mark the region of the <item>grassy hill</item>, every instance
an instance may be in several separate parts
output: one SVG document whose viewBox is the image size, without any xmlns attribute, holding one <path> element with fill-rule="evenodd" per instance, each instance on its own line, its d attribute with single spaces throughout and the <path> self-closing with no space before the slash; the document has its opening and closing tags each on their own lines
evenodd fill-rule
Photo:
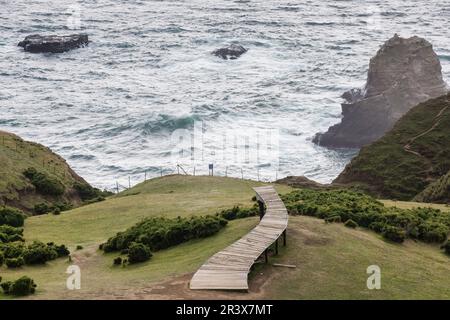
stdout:
<svg viewBox="0 0 450 320">
<path fill-rule="evenodd" d="M 424 190 L 415 197 L 414 200 L 424 202 L 431 202 L 446 203 L 450 204 L 450 170 L 448 173 L 426 187 L 426 189 Z"/>
<path fill-rule="evenodd" d="M 29 212 L 33 212 L 33 209 L 36 204 L 45 203 L 52 205 L 66 202 L 75 205 L 81 203 L 82 197 L 78 190 L 74 189 L 75 184 L 82 186 L 88 189 L 91 188 L 88 183 L 75 173 L 69 166 L 64 159 L 54 153 L 48 148 L 36 143 L 26 141 L 15 135 L 0 130 L 0 205 L 7 205 L 16 207 Z M 23 173 L 30 168 L 34 168 L 38 174 L 38 179 L 27 178 Z M 54 187 L 53 189 L 45 188 L 49 184 Z"/>
<path fill-rule="evenodd" d="M 270 261 L 296 265 L 295 270 L 267 265 L 257 265 L 251 276 L 250 293 L 236 293 L 211 291 L 192 291 L 188 289 L 188 282 L 195 270 L 212 255 L 241 237 L 259 222 L 256 217 L 231 221 L 225 228 L 215 235 L 206 239 L 190 241 L 174 247 L 156 252 L 150 261 L 125 267 L 112 267 L 112 260 L 118 254 L 104 254 L 98 250 L 98 245 L 118 232 L 126 229 L 146 217 L 163 215 L 169 217 L 212 214 L 235 205 L 251 206 L 254 193 L 251 187 L 263 184 L 253 181 L 221 177 L 189 176 L 176 175 L 150 180 L 107 200 L 65 212 L 58 216 L 50 215 L 30 217 L 25 221 L 25 237 L 27 241 L 40 240 L 66 244 L 72 252 L 72 262 L 62 259 L 51 261 L 45 266 L 28 266 L 15 270 L 0 267 L 0 273 L 4 280 L 15 279 L 23 275 L 31 276 L 38 285 L 38 292 L 31 298 L 127 299 L 224 298 L 251 299 L 256 298 L 279 299 L 347 298 L 356 299 L 405 298 L 450 298 L 449 258 L 433 245 L 407 241 L 400 245 L 387 242 L 373 232 L 363 229 L 349 229 L 340 224 L 325 224 L 323 220 L 301 216 L 290 216 L 288 231 L 288 247 L 281 248 L 280 255 Z M 366 288 L 366 267 L 373 264 L 380 265 L 382 272 L 382 290 L 371 291 Z M 81 290 L 70 291 L 65 288 L 66 268 L 71 264 L 77 264 L 82 271 Z M 283 194 L 291 191 L 290 186 L 276 185 L 277 192 Z M 76 245 L 83 245 L 83 250 L 75 250 Z"/>
<path fill-rule="evenodd" d="M 372 144 L 362 148 L 358 156 L 354 158 L 334 182 L 342 184 L 359 184 L 380 197 L 401 200 L 410 200 L 423 191 L 431 184 L 448 173 L 450 169 L 450 95 L 430 100 L 415 107 L 399 120 L 392 130 L 379 140 Z M 450 199 L 438 199 L 444 202 Z"/>
</svg>

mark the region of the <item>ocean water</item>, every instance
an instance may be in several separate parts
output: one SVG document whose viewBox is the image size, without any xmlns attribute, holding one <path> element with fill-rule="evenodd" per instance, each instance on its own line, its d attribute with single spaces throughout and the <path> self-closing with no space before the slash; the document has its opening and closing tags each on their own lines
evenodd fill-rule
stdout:
<svg viewBox="0 0 450 320">
<path fill-rule="evenodd" d="M 121 185 L 135 184 L 149 177 L 176 172 L 178 163 L 189 173 L 208 174 L 208 163 L 214 163 L 215 174 L 271 180 L 289 175 L 303 175 L 321 182 L 329 182 L 338 175 L 358 150 L 329 150 L 311 143 L 313 135 L 340 121 L 340 96 L 344 91 L 364 84 L 369 60 L 383 42 L 397 33 L 403 36 L 419 35 L 430 41 L 441 60 L 445 81 L 450 80 L 450 45 L 448 23 L 450 16 L 449 0 L 425 1 L 371 1 L 351 0 L 333 1 L 253 0 L 219 1 L 193 0 L 180 1 L 108 0 L 65 1 L 61 0 L 0 0 L 0 129 L 13 132 L 23 137 L 46 145 L 64 157 L 75 170 L 88 181 L 99 187 L 112 188 L 118 180 Z M 16 45 L 28 34 L 67 34 L 86 32 L 92 40 L 88 47 L 61 54 L 28 54 Z M 239 59 L 227 62 L 211 55 L 210 51 L 231 43 L 239 43 L 250 50 Z M 261 148 L 256 136 L 271 137 L 267 153 L 253 157 Z M 246 159 L 228 157 L 235 153 L 247 152 Z"/>
</svg>

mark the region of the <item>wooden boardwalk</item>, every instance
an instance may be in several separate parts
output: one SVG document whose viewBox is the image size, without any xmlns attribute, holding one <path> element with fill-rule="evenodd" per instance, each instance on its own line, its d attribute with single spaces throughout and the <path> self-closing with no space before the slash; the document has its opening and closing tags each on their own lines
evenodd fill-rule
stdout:
<svg viewBox="0 0 450 320">
<path fill-rule="evenodd" d="M 198 270 L 194 275 L 190 282 L 190 289 L 207 289 L 230 290 L 248 290 L 248 285 L 247 278 L 251 268 L 254 263 L 262 254 L 267 253 L 267 249 L 275 242 L 278 249 L 278 240 L 281 235 L 287 236 L 285 232 L 288 222 L 288 216 L 287 211 L 282 201 L 275 190 L 272 186 L 265 186 L 253 188 L 256 193 L 258 202 L 266 207 L 265 213 L 260 222 L 254 229 L 233 244 L 209 258 Z"/>
</svg>

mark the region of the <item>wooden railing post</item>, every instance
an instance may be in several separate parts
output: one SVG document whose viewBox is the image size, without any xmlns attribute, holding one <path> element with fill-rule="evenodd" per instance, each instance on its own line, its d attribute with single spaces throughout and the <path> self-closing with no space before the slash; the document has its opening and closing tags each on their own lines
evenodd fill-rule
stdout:
<svg viewBox="0 0 450 320">
<path fill-rule="evenodd" d="M 284 230 L 283 233 L 283 246 L 286 246 L 286 230 Z"/>
<path fill-rule="evenodd" d="M 278 237 L 275 243 L 275 254 L 278 255 Z"/>
</svg>

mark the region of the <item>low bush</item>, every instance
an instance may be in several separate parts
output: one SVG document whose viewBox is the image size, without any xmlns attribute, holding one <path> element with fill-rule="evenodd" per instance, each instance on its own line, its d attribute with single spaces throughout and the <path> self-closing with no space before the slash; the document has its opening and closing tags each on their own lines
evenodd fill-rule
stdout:
<svg viewBox="0 0 450 320">
<path fill-rule="evenodd" d="M 5 281 L 7 282 L 2 282 L 0 285 L 0 286 L 2 289 L 4 293 L 5 294 L 9 294 L 11 286 L 12 286 L 13 282 L 11 281 Z"/>
<path fill-rule="evenodd" d="M 4 255 L 1 251 L 0 253 L 0 267 L 3 265 L 4 261 Z M 1 279 L 0 281 L 1 283 Z"/>
<path fill-rule="evenodd" d="M 113 264 L 116 265 L 121 265 L 122 263 L 122 259 L 121 257 L 117 257 L 113 260 Z"/>
<path fill-rule="evenodd" d="M 443 247 L 445 253 L 449 255 L 450 255 L 450 238 Z"/>
<path fill-rule="evenodd" d="M 340 223 L 341 221 L 341 217 L 339 216 L 332 216 L 325 219 L 326 224 L 327 223 Z"/>
<path fill-rule="evenodd" d="M 232 208 L 223 210 L 216 214 L 217 215 L 224 219 L 231 221 L 232 220 L 245 218 L 253 216 L 257 216 L 259 213 L 259 209 L 256 203 L 253 207 L 249 208 L 240 208 L 239 206 L 235 206 Z"/>
<path fill-rule="evenodd" d="M 383 229 L 382 233 L 383 237 L 389 240 L 398 243 L 403 243 L 406 237 L 406 234 L 404 230 L 398 227 L 391 226 L 387 225 Z"/>
<path fill-rule="evenodd" d="M 0 245 L 0 252 L 4 256 L 6 265 L 11 268 L 19 267 L 24 264 L 31 265 L 38 264 L 42 264 L 60 257 L 68 256 L 70 253 L 65 245 L 57 245 L 53 243 L 49 243 L 45 244 L 39 241 L 35 241 L 27 246 L 19 242 L 8 243 Z"/>
<path fill-rule="evenodd" d="M 60 215 L 61 214 L 61 210 L 58 208 L 54 208 L 52 212 L 53 215 Z"/>
<path fill-rule="evenodd" d="M 0 208 L 0 226 L 3 225 L 8 225 L 14 227 L 21 227 L 24 225 L 25 215 L 22 211 L 18 209 L 5 206 Z"/>
<path fill-rule="evenodd" d="M 426 242 L 435 242 L 440 243 L 444 242 L 450 232 L 450 212 L 444 212 L 436 209 L 428 208 L 417 208 L 408 210 L 395 208 L 387 208 L 380 202 L 373 198 L 358 191 L 344 190 L 318 190 L 300 189 L 281 196 L 290 215 L 307 215 L 325 219 L 327 222 L 334 221 L 338 215 L 342 221 L 353 220 L 358 226 L 369 228 L 383 235 L 392 241 L 401 242 L 407 237 L 417 239 Z"/>
<path fill-rule="evenodd" d="M 43 202 L 43 203 L 36 204 L 34 207 L 34 212 L 37 216 L 38 215 L 46 214 L 51 211 L 51 207 L 47 205 L 47 204 Z"/>
<path fill-rule="evenodd" d="M 8 295 L 21 296 L 26 296 L 32 294 L 34 294 L 37 286 L 36 285 L 32 279 L 26 276 L 24 276 L 13 282 L 11 281 L 1 283 L 1 286 L 4 293 Z"/>
<path fill-rule="evenodd" d="M 358 223 L 357 223 L 354 221 L 350 219 L 348 220 L 344 223 L 344 227 L 345 226 L 349 228 L 353 228 L 353 229 L 358 227 Z"/>
<path fill-rule="evenodd" d="M 112 195 L 113 193 L 106 191 L 107 190 L 102 191 L 99 189 L 93 187 L 88 184 L 84 183 L 79 183 L 79 182 L 74 184 L 74 188 L 78 193 L 80 197 L 84 202 L 89 203 L 101 201 L 105 200 L 105 197 Z"/>
<path fill-rule="evenodd" d="M 194 239 L 207 237 L 213 235 L 226 226 L 228 221 L 218 216 L 194 216 L 190 218 L 185 218 L 179 217 L 174 219 L 170 219 L 163 217 L 153 217 L 145 219 L 123 232 L 120 232 L 105 243 L 99 246 L 104 252 L 120 251 L 127 252 L 130 248 L 131 243 L 135 242 L 144 244 L 152 251 L 156 251 Z"/>
<path fill-rule="evenodd" d="M 149 260 L 152 256 L 152 254 L 149 248 L 145 245 L 141 243 L 137 243 L 133 242 L 135 243 L 130 244 L 128 252 L 128 260 L 130 264 L 142 262 Z"/>
<path fill-rule="evenodd" d="M 30 265 L 37 264 L 44 264 L 48 261 L 56 259 L 58 256 L 58 254 L 54 248 L 45 244 L 41 242 L 36 242 L 36 241 L 30 244 L 23 254 L 23 258 L 26 264 Z"/>
<path fill-rule="evenodd" d="M 13 243 L 0 244 L 0 251 L 2 251 L 6 259 L 7 258 L 17 258 L 22 256 L 26 248 L 24 244 L 19 242 L 11 242 Z"/>
<path fill-rule="evenodd" d="M 83 246 L 79 245 L 77 245 L 76 248 L 76 250 L 82 250 L 83 248 Z"/>
<path fill-rule="evenodd" d="M 18 268 L 24 265 L 25 263 L 23 258 L 21 257 L 17 257 L 19 258 L 9 258 L 5 259 L 5 263 L 8 268 Z"/>
<path fill-rule="evenodd" d="M 49 205 L 43 202 L 36 205 L 35 205 L 34 209 L 34 213 L 37 215 L 45 214 L 49 213 L 58 214 L 63 211 L 69 210 L 73 208 L 73 204 L 66 202 L 60 202 L 53 205 Z"/>
<path fill-rule="evenodd" d="M 4 226 L 0 226 L 0 243 L 6 243 L 19 241 L 23 242 L 24 241 L 23 236 L 23 230 L 22 228 L 18 228 L 12 227 L 8 225 L 2 225 Z"/>
<path fill-rule="evenodd" d="M 46 195 L 59 196 L 65 193 L 65 187 L 60 181 L 55 178 L 51 177 L 44 173 L 38 171 L 34 168 L 27 168 L 23 173 L 25 177 L 29 179 L 31 183 L 35 186 L 37 192 Z"/>
</svg>

